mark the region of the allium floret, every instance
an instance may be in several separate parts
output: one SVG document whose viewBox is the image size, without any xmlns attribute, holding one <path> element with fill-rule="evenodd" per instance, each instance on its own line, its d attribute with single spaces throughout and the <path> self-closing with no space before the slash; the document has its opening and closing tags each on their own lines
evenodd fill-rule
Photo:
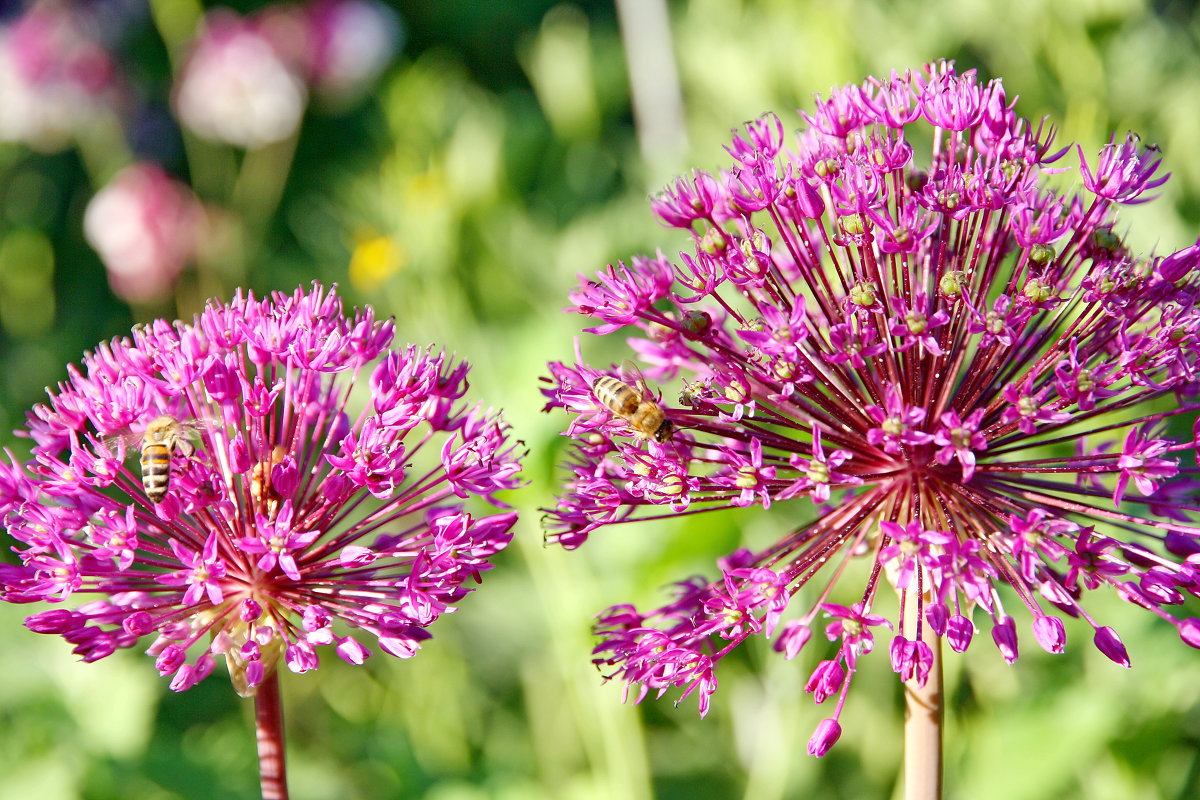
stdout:
<svg viewBox="0 0 1200 800">
<path fill-rule="evenodd" d="M 211 301 L 192 324 L 155 322 L 96 348 L 29 415 L 25 434 L 33 440 L 31 461 L 0 464 L 0 512 L 23 565 L 3 570 L 3 600 L 21 603 L 95 597 L 72 610 L 57 608 L 30 616 L 27 628 L 64 636 L 88 662 L 153 636 L 148 652 L 176 691 L 189 688 L 212 671 L 217 654 L 225 657 L 236 690 L 250 696 L 281 660 L 295 673 L 317 668 L 319 648 L 329 646 L 345 661 L 359 665 L 372 653 L 363 637 L 396 657 L 410 658 L 429 635 L 427 628 L 467 594 L 510 539 L 515 512 L 486 513 L 500 491 L 517 487 L 520 452 L 500 415 L 465 404 L 467 366 L 431 349 L 390 350 L 394 324 L 376 320 L 368 307 L 345 318 L 340 297 L 315 283 L 311 289 L 259 299 L 240 292 L 228 305 Z M 179 437 L 156 455 L 141 445 L 141 476 L 133 458 L 149 423 L 176 421 Z M 147 491 L 156 458 L 167 485 L 157 503 Z M 366 377 L 371 399 L 360 412 L 350 398 Z"/>
<path fill-rule="evenodd" d="M 578 349 L 574 364 L 551 363 L 547 407 L 570 411 L 569 436 L 576 440 L 567 486 L 547 516 L 548 538 L 574 548 L 606 525 L 757 505 L 795 514 L 795 529 L 773 545 L 721 559 L 720 579 L 688 581 L 674 602 L 645 614 L 623 605 L 601 614 L 595 660 L 638 698 L 682 686 L 707 711 L 720 659 L 753 635 L 775 636 L 775 650 L 792 659 L 808 646 L 819 614 L 830 614 L 833 647 L 808 684 L 816 699 L 839 698 L 808 747 L 820 756 L 838 739 L 842 702 L 878 626 L 893 628 L 889 658 L 901 677 L 921 684 L 932 669 L 928 632 L 961 652 L 985 628 L 1005 661 L 1017 660 L 1020 627 L 1029 623 L 1042 650 L 1063 652 L 1067 636 L 1059 612 L 1092 626 L 1095 646 L 1124 667 L 1130 659 L 1115 632 L 1085 610 L 1087 590 L 1108 590 L 1174 624 L 1185 642 L 1200 647 L 1200 623 L 1172 615 L 1171 607 L 1200 591 L 1200 529 L 1195 524 L 1195 391 L 1200 363 L 1200 243 L 1158 258 L 1135 255 L 1116 231 L 1119 205 L 1144 202 L 1163 182 L 1160 153 L 1131 137 L 1107 143 L 1093 167 L 1080 152 L 1076 192 L 1061 192 L 1046 180 L 1071 148 L 1054 148 L 1054 126 L 1020 120 L 1001 83 L 940 63 L 835 90 L 802 115 L 807 126 L 789 147 L 771 114 L 734 133 L 729 170 L 681 179 L 651 204 L 661 221 L 691 237 L 688 251 L 601 272 L 572 295 L 573 310 L 601 322 L 592 332 L 614 332 L 623 325 L 643 334 L 629 340 L 673 434 L 666 442 L 634 437 L 599 404 L 591 383 L 616 369 L 589 366 Z M 871 560 L 866 585 L 833 603 L 847 559 Z M 903 593 L 896 617 L 874 610 L 885 582 Z M 933 141 L 929 157 L 907 143 Z"/>
</svg>

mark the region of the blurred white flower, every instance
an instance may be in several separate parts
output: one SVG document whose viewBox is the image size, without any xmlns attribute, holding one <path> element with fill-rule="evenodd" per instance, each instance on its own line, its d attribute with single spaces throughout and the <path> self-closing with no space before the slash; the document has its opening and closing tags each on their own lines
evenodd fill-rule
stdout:
<svg viewBox="0 0 1200 800">
<path fill-rule="evenodd" d="M 295 68 L 254 21 L 243 19 L 228 10 L 216 10 L 208 15 L 176 86 L 174 98 L 175 111 L 183 124 L 201 137 L 252 149 L 285 139 L 296 131 L 307 102 L 307 91 Z"/>
<path fill-rule="evenodd" d="M 105 264 L 112 291 L 127 302 L 144 303 L 160 299 L 171 290 L 179 274 L 196 253 L 201 227 L 205 225 L 205 212 L 199 201 L 187 186 L 170 178 L 157 164 L 137 163 L 122 170 L 92 198 L 84 214 L 84 235 Z"/>
<path fill-rule="evenodd" d="M 76 17 L 52 5 L 37 5 L 9 26 L 0 29 L 0 141 L 20 142 L 40 151 L 55 151 L 67 146 L 77 130 L 98 114 L 111 107 L 113 101 L 114 65 L 106 50 L 83 29 L 84 16 Z"/>
</svg>

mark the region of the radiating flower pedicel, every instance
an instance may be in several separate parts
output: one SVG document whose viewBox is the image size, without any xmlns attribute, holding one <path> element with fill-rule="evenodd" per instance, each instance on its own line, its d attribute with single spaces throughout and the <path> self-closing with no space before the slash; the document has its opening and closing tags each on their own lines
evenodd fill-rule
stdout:
<svg viewBox="0 0 1200 800">
<path fill-rule="evenodd" d="M 63 635 L 88 662 L 153 636 L 149 651 L 175 690 L 187 689 L 212 672 L 215 655 L 225 655 L 238 693 L 251 695 L 282 659 L 294 673 L 318 667 L 318 647 L 330 645 L 342 659 L 357 665 L 371 654 L 368 642 L 401 659 L 412 656 L 429 635 L 426 628 L 464 596 L 510 539 L 515 512 L 476 516 L 463 503 L 474 496 L 501 506 L 493 494 L 518 485 L 519 453 L 499 415 L 465 404 L 467 366 L 426 348 L 391 349 L 393 324 L 376 321 L 369 307 L 344 318 L 340 298 L 318 285 L 262 300 L 239 294 L 229 305 L 210 303 L 192 325 L 158 322 L 100 346 L 28 417 L 33 461 L 0 465 L 0 512 L 24 565 L 3 568 L 4 600 L 21 603 L 90 597 L 81 605 L 36 613 L 25 622 L 33 631 Z M 188 444 L 173 448 L 168 484 L 160 503 L 149 500 L 131 452 L 147 426 L 165 416 L 178 420 Z M 365 378 L 371 391 L 360 401 L 350 395 Z"/>
<path fill-rule="evenodd" d="M 805 498 L 825 506 L 795 511 L 807 523 L 764 551 L 739 550 L 720 561 L 720 580 L 683 582 L 673 603 L 645 613 L 620 605 L 600 615 L 597 661 L 644 695 L 682 686 L 707 710 L 719 660 L 751 635 L 774 636 L 776 649 L 792 659 L 807 642 L 820 614 L 837 653 L 818 667 L 806 687 L 818 702 L 836 697 L 836 711 L 818 727 L 809 752 L 824 754 L 842 730 L 838 721 L 859 658 L 886 632 L 893 668 L 905 679 L 926 680 L 932 658 L 924 626 L 961 652 L 984 622 L 1006 661 L 1018 657 L 1018 619 L 1050 653 L 1064 650 L 1063 614 L 1086 619 L 1101 652 L 1126 667 L 1129 659 L 1116 633 L 1081 604 L 1083 590 L 1103 587 L 1175 624 L 1185 642 L 1200 647 L 1200 622 L 1170 612 L 1200 586 L 1200 540 L 1186 493 L 1195 486 L 1194 390 L 1200 353 L 1197 267 L 1200 243 L 1163 258 L 1131 254 L 1114 223 L 1118 205 L 1144 202 L 1161 183 L 1158 152 L 1130 138 L 1110 143 L 1090 165 L 1080 149 L 1080 192 L 1064 195 L 1049 187 L 1042 176 L 1067 170 L 1050 126 L 1018 119 L 1001 86 L 939 62 L 924 70 L 841 88 L 816 104 L 794 150 L 786 149 L 783 124 L 772 115 L 747 124 L 728 147 L 732 168 L 682 178 L 651 203 L 663 222 L 691 233 L 693 248 L 674 261 L 643 256 L 584 280 L 571 297 L 574 310 L 597 320 L 593 334 L 635 325 L 645 336 L 631 341 L 652 387 L 683 380 L 678 402 L 660 401 L 678 431 L 665 443 L 639 437 L 595 400 L 591 383 L 614 370 L 553 363 L 548 404 L 574 412 L 569 434 L 579 440 L 568 486 L 547 519 L 550 538 L 573 548 L 606 524 Z M 860 600 L 849 607 L 828 602 L 832 585 L 854 553 L 874 561 Z M 882 575 L 919 608 L 890 620 L 872 612 Z"/>
</svg>

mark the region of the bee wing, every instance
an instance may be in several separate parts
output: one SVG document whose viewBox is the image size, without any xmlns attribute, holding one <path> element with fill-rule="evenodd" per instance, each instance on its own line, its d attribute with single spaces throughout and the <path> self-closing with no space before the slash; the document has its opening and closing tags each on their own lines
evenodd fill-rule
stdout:
<svg viewBox="0 0 1200 800">
<path fill-rule="evenodd" d="M 179 440 L 178 445 L 180 451 L 185 457 L 190 457 L 195 452 L 195 445 L 193 439 L 199 438 L 218 430 L 224 430 L 224 426 L 213 419 L 205 418 L 192 418 L 185 420 L 181 420 L 179 424 L 182 431 L 182 435 Z"/>
<path fill-rule="evenodd" d="M 100 440 L 105 448 L 115 454 L 123 450 L 140 449 L 143 435 L 135 433 L 130 430 L 126 430 L 116 434 L 104 437 Z"/>
<path fill-rule="evenodd" d="M 185 420 L 180 422 L 180 426 L 187 435 L 201 435 L 205 433 L 210 433 L 220 427 L 214 420 L 205 418 L 196 418 Z"/>
<path fill-rule="evenodd" d="M 642 398 L 650 398 L 651 394 L 644 377 L 639 367 L 633 361 L 626 359 L 620 366 L 617 371 L 621 378 L 638 392 Z"/>
</svg>

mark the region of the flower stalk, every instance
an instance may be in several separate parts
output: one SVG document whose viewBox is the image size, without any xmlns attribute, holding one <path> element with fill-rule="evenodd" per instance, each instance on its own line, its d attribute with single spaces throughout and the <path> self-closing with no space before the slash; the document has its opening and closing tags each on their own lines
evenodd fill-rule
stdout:
<svg viewBox="0 0 1200 800">
<path fill-rule="evenodd" d="M 258 688 L 254 698 L 257 746 L 259 762 L 262 800 L 288 800 L 288 794 L 284 742 L 284 727 L 280 686 L 278 672 L 273 672 Z"/>
<path fill-rule="evenodd" d="M 928 625 L 919 626 L 920 640 L 928 645 L 932 657 L 928 673 L 923 681 L 917 675 L 904 682 L 905 713 L 904 730 L 904 800 L 941 800 L 943 781 L 943 726 L 944 722 L 943 663 L 940 638 L 933 634 Z M 918 606 L 914 598 L 915 589 L 911 588 L 905 591 L 905 611 L 908 624 L 916 629 L 918 620 L 912 618 Z"/>
</svg>

